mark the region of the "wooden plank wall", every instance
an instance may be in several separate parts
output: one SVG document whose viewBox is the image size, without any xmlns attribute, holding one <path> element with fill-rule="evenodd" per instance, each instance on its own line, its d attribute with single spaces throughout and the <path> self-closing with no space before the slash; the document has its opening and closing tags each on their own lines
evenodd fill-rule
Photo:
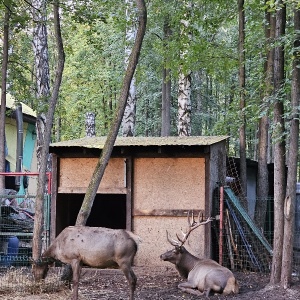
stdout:
<svg viewBox="0 0 300 300">
<path fill-rule="evenodd" d="M 140 236 L 143 241 L 140 246 L 136 259 L 136 265 L 162 265 L 159 255 L 172 247 L 166 240 L 166 229 L 176 239 L 176 233 L 181 234 L 180 230 L 186 230 L 187 224 L 187 210 L 205 211 L 205 158 L 139 158 L 134 159 L 133 168 L 134 180 L 133 187 L 133 226 L 134 232 Z M 199 228 L 192 233 L 187 244 L 187 249 L 197 255 L 203 255 L 204 251 L 204 233 L 205 228 Z"/>
<path fill-rule="evenodd" d="M 59 163 L 59 170 L 60 170 L 58 182 L 58 193 L 85 193 L 91 177 L 94 171 L 96 165 L 98 161 L 98 158 L 60 158 Z M 102 180 L 99 188 L 97 193 L 113 193 L 126 194 L 126 186 L 125 163 L 125 158 L 111 158 L 107 166 Z"/>
</svg>

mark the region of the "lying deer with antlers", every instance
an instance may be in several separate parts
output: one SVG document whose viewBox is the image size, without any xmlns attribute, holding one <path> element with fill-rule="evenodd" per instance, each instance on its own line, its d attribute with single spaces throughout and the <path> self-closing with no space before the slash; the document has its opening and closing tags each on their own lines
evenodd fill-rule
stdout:
<svg viewBox="0 0 300 300">
<path fill-rule="evenodd" d="M 182 277 L 187 278 L 187 282 L 181 283 L 177 287 L 185 292 L 195 295 L 206 295 L 207 298 L 212 293 L 219 293 L 225 295 L 233 293 L 236 294 L 239 292 L 239 287 L 236 279 L 231 271 L 225 267 L 222 266 L 212 259 L 202 258 L 196 257 L 187 251 L 183 245 L 187 240 L 191 232 L 198 227 L 206 224 L 212 221 L 212 218 L 208 218 L 206 221 L 200 220 L 200 213 L 198 217 L 198 222 L 195 221 L 193 213 L 192 214 L 192 219 L 190 218 L 190 214 L 188 213 L 189 230 L 185 233 L 182 232 L 183 238 L 176 235 L 178 240 L 171 240 L 167 231 L 167 239 L 175 248 L 161 255 L 160 258 L 165 261 L 175 264 L 177 270 Z"/>
</svg>

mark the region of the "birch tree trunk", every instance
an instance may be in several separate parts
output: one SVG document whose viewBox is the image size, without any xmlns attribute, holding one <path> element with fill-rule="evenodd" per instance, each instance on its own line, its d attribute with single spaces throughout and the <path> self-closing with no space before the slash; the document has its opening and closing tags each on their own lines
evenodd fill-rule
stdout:
<svg viewBox="0 0 300 300">
<path fill-rule="evenodd" d="M 179 84 L 178 97 L 178 135 L 181 136 L 190 136 L 191 134 L 191 116 L 190 118 L 191 112 L 191 78 L 190 74 L 184 74 L 182 71 L 179 76 L 179 81 L 178 86 Z"/>
<path fill-rule="evenodd" d="M 275 27 L 275 18 L 270 12 L 266 11 L 265 14 L 266 23 L 265 28 L 265 35 L 267 59 L 265 63 L 264 72 L 265 70 L 265 87 L 263 93 L 263 98 L 261 102 L 261 106 L 263 109 L 263 115 L 259 121 L 258 144 L 258 163 L 257 186 L 257 197 L 255 219 L 256 225 L 260 228 L 264 228 L 265 219 L 267 207 L 267 201 L 269 188 L 268 175 L 268 158 L 269 138 L 268 134 L 269 124 L 269 118 L 268 114 L 270 107 L 270 98 L 273 91 L 273 71 L 274 53 L 274 49 L 270 49 L 272 43 L 274 39 Z"/>
<path fill-rule="evenodd" d="M 133 76 L 130 86 L 125 110 L 122 123 L 122 135 L 126 137 L 127 136 L 133 136 L 135 131 L 136 111 L 136 90 L 135 77 Z M 134 43 L 136 36 L 137 32 L 135 12 L 136 12 L 135 6 L 133 0 L 125 0 L 126 6 L 126 19 L 127 23 L 126 28 L 126 37 L 125 60 L 125 66 L 127 67 L 132 47 Z"/>
<path fill-rule="evenodd" d="M 2 63 L 2 70 L 1 75 L 2 73 L 1 90 L 1 96 L 0 119 L 1 121 L 0 128 L 0 172 L 5 172 L 5 131 L 6 109 L 6 91 L 7 79 L 8 59 L 9 37 L 9 26 L 10 12 L 9 7 L 6 7 L 5 10 L 3 30 L 3 34 Z M 0 193 L 5 187 L 5 176 L 0 176 Z"/>
<path fill-rule="evenodd" d="M 286 195 L 284 205 L 284 223 L 283 246 L 282 271 L 281 276 L 281 284 L 285 289 L 289 288 L 291 284 L 291 280 L 293 257 L 294 229 L 295 223 L 295 209 L 296 195 L 297 173 L 298 152 L 299 134 L 299 115 L 300 93 L 300 68 L 299 70 L 300 58 L 300 9 L 295 8 L 294 15 L 294 31 L 295 31 L 293 71 L 292 76 L 291 103 L 292 109 L 291 118 L 290 134 L 289 155 L 288 162 L 287 185 Z"/>
<path fill-rule="evenodd" d="M 246 105 L 245 94 L 245 51 L 244 47 L 245 39 L 245 23 L 244 4 L 244 0 L 238 0 L 239 25 L 239 42 L 238 46 L 239 48 L 239 80 L 240 102 L 240 108 L 241 124 L 239 129 L 240 149 L 240 175 L 241 187 L 242 191 L 245 196 L 247 195 L 247 177 L 246 154 L 246 126 L 245 109 Z M 248 209 L 247 205 L 245 208 Z"/>
<path fill-rule="evenodd" d="M 283 136 L 284 136 L 284 120 L 283 118 L 284 110 L 282 98 L 283 96 L 281 88 L 284 81 L 284 50 L 283 45 L 280 44 L 275 47 L 274 58 L 274 87 L 276 95 L 276 99 L 274 105 L 274 126 L 273 141 L 275 141 L 274 148 L 274 234 L 273 253 L 272 268 L 270 282 L 272 284 L 276 284 L 280 282 L 281 278 L 281 272 L 283 245 L 283 236 L 284 218 L 283 213 L 284 205 L 286 180 L 285 175 L 285 144 Z M 281 0 L 278 3 L 278 8 L 276 14 L 276 20 L 275 39 L 279 42 L 285 33 L 286 13 L 286 8 Z"/>
<path fill-rule="evenodd" d="M 94 137 L 96 136 L 95 125 L 95 113 L 91 112 L 87 112 L 85 115 L 85 127 L 86 137 Z"/>
<path fill-rule="evenodd" d="M 191 136 L 191 71 L 185 71 L 182 65 L 179 75 L 178 86 L 178 136 Z M 191 7 L 190 1 L 186 1 L 188 2 L 184 4 L 186 6 L 187 12 L 184 17 L 186 18 L 181 21 L 181 36 L 187 36 L 186 40 L 190 41 L 191 35 L 189 23 L 189 19 Z M 184 62 L 188 54 L 189 42 L 182 44 L 182 49 L 180 55 L 180 59 Z"/>
</svg>

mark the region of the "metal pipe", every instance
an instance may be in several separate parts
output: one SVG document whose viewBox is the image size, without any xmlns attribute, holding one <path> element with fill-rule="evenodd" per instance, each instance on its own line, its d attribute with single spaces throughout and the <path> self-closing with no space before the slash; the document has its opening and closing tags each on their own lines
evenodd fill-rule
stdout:
<svg viewBox="0 0 300 300">
<path fill-rule="evenodd" d="M 17 132 L 17 140 L 16 159 L 16 172 L 20 172 L 22 171 L 23 153 L 23 118 L 22 107 L 21 103 L 18 103 L 16 107 L 16 111 L 15 112 L 16 116 Z M 15 179 L 15 187 L 16 191 L 19 191 L 21 184 L 21 176 L 16 176 Z"/>
</svg>

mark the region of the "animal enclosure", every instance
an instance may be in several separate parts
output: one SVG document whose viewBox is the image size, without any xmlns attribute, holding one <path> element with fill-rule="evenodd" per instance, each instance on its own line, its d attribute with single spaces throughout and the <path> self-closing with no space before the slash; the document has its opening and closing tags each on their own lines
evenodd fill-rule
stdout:
<svg viewBox="0 0 300 300">
<path fill-rule="evenodd" d="M 144 265 L 161 265 L 159 255 L 167 249 L 166 230 L 175 235 L 186 227 L 187 210 L 194 210 L 196 214 L 201 211 L 204 216 L 209 216 L 212 208 L 213 192 L 218 183 L 225 181 L 225 172 L 226 154 L 225 147 L 226 137 L 168 137 L 164 138 L 142 137 L 123 138 L 118 137 L 95 199 L 91 215 L 87 222 L 87 226 L 98 226 L 131 230 L 143 239 L 136 257 L 135 264 L 139 266 Z M 74 224 L 89 182 L 105 142 L 105 138 L 85 138 L 74 140 L 52 144 L 49 149 L 53 154 L 53 180 L 51 210 L 51 239 L 53 239 L 66 227 Z M 187 246 L 196 255 L 211 255 L 211 243 L 210 226 L 193 233 Z"/>
<path fill-rule="evenodd" d="M 142 238 L 135 262 L 135 267 L 168 267 L 159 258 L 160 254 L 171 248 L 166 237 L 166 228 L 173 237 L 187 226 L 187 210 L 194 210 L 195 214 L 202 211 L 204 216 L 220 216 L 220 187 L 224 185 L 223 204 L 223 217 L 221 222 L 218 218 L 211 223 L 195 230 L 187 243 L 188 250 L 199 256 L 211 257 L 234 272 L 251 271 L 266 274 L 270 271 L 270 251 L 268 244 L 272 246 L 273 232 L 273 220 L 272 199 L 268 198 L 268 211 L 263 238 L 255 229 L 243 209 L 244 197 L 233 184 L 225 185 L 225 174 L 226 153 L 224 145 L 225 138 L 211 139 L 142 139 L 128 138 L 117 142 L 95 199 L 88 225 L 129 229 Z M 46 228 L 53 238 L 66 227 L 74 224 L 89 181 L 101 150 L 103 140 L 83 139 L 50 146 L 54 159 L 52 179 L 52 197 L 48 212 L 51 208 L 51 227 Z M 11 266 L 2 265 L 0 269 L 0 285 L 4 284 L 11 268 L 23 265 L 15 260 Z M 299 248 L 295 243 L 294 256 L 294 274 L 299 274 Z M 25 288 L 31 279 L 27 276 L 18 276 L 20 289 Z M 30 274 L 29 264 L 27 260 L 21 274 Z M 59 276 L 50 283 L 54 289 L 59 286 Z M 55 273 L 60 272 L 60 268 L 56 264 Z M 299 237 L 300 232 L 296 229 L 296 236 Z M 32 243 L 29 237 L 27 243 Z M 15 288 L 11 287 L 11 293 Z M 25 256 L 30 257 L 30 253 Z"/>
</svg>

